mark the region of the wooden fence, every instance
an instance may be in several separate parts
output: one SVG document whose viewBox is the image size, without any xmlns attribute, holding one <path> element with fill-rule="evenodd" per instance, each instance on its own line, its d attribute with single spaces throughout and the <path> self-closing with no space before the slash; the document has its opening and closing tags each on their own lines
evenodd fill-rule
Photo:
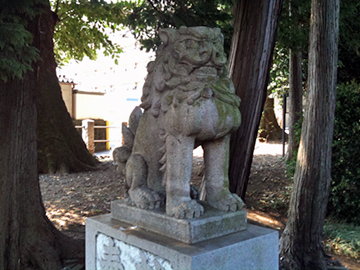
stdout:
<svg viewBox="0 0 360 270">
<path fill-rule="evenodd" d="M 114 140 L 109 140 L 109 129 L 112 128 L 121 128 L 117 126 L 95 126 L 95 121 L 90 119 L 86 119 L 82 121 L 82 126 L 75 126 L 75 128 L 80 129 L 82 129 L 82 137 L 86 145 L 86 146 L 91 154 L 94 155 L 95 151 L 95 143 L 107 142 L 106 143 L 106 149 L 110 149 L 110 145 L 109 142 Z M 104 140 L 95 140 L 94 131 L 96 129 L 106 129 L 106 139 Z"/>
</svg>

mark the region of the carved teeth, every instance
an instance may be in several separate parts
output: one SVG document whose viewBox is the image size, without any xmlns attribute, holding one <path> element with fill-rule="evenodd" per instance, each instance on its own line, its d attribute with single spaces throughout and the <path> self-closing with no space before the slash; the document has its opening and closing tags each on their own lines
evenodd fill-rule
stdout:
<svg viewBox="0 0 360 270">
<path fill-rule="evenodd" d="M 166 164 L 167 163 L 163 164 L 161 168 L 159 169 L 161 172 L 165 172 L 166 170 Z"/>
</svg>

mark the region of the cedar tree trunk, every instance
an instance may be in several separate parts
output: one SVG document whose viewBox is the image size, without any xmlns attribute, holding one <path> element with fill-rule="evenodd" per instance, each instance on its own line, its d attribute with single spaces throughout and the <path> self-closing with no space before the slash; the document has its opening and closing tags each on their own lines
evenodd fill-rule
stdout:
<svg viewBox="0 0 360 270">
<path fill-rule="evenodd" d="M 239 129 L 231 135 L 230 156 L 229 172 L 230 184 L 230 190 L 244 199 L 250 172 L 254 148 L 264 104 L 267 94 L 267 87 L 278 23 L 283 0 L 243 0 L 238 2 L 235 12 L 235 20 L 234 31 L 231 50 L 229 58 L 229 74 L 233 81 L 236 93 L 241 99 L 240 109 L 242 116 L 242 123 Z"/>
<path fill-rule="evenodd" d="M 301 119 L 303 106 L 302 105 L 303 92 L 302 87 L 302 66 L 301 68 L 302 61 L 301 52 L 290 50 L 289 73 L 290 73 L 289 80 L 289 86 L 290 84 L 289 93 L 289 115 L 290 115 L 288 148 L 286 155 L 286 160 L 292 159 L 294 152 L 298 149 L 299 143 L 296 139 L 296 136 L 294 127 L 297 122 Z"/>
<path fill-rule="evenodd" d="M 37 64 L 32 64 L 33 71 L 25 73 L 23 80 L 17 79 L 10 79 L 6 82 L 0 80 L 0 128 L 2 136 L 0 142 L 0 264 L 0 269 L 61 269 L 61 259 L 67 258 L 84 257 L 84 242 L 72 240 L 59 232 L 47 218 L 41 198 L 37 167 L 37 152 L 36 127 L 37 121 L 36 98 L 39 74 L 40 70 Z M 38 16 L 31 20 L 24 18 L 29 21 L 27 28 L 34 36 L 34 45 L 39 49 L 40 38 L 39 23 L 40 18 Z"/>
<path fill-rule="evenodd" d="M 56 14 L 47 9 L 41 17 L 40 27 L 42 33 L 40 46 L 40 54 L 42 61 L 39 62 L 39 67 L 41 71 L 39 75 L 38 100 L 38 168 L 40 173 L 55 173 L 57 172 L 64 173 L 88 170 L 93 169 L 96 164 L 96 160 L 88 151 L 80 135 L 76 130 L 73 124 L 62 97 L 61 91 L 56 74 L 56 64 L 53 49 L 53 39 L 54 27 L 57 21 Z"/>
<path fill-rule="evenodd" d="M 297 160 L 293 189 L 290 202 L 289 215 L 285 230 L 280 241 L 280 252 L 284 258 L 282 262 L 286 269 L 326 269 L 325 255 L 322 243 L 323 228 L 329 193 L 331 176 L 331 155 L 334 120 L 337 62 L 337 46 L 339 15 L 339 0 L 312 0 L 310 29 L 308 99 L 302 129 L 302 133 Z"/>
<path fill-rule="evenodd" d="M 277 121 L 274 109 L 274 99 L 267 96 L 264 107 L 264 111 L 261 120 L 260 124 L 260 128 L 259 139 L 260 139 L 264 141 L 271 142 L 281 141 L 282 139 L 282 129 L 279 125 Z"/>
</svg>

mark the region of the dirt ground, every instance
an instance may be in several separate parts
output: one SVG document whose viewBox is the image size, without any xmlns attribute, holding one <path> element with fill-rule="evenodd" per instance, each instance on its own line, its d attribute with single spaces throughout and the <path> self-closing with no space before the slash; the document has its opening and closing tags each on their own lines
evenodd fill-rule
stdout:
<svg viewBox="0 0 360 270">
<path fill-rule="evenodd" d="M 99 156 L 100 163 L 96 171 L 58 175 L 40 175 L 40 184 L 44 203 L 48 216 L 55 226 L 66 234 L 76 238 L 85 238 L 85 221 L 87 217 L 109 213 L 111 201 L 122 198 L 125 190 L 123 181 L 116 172 L 110 155 Z M 291 189 L 291 182 L 286 173 L 286 169 L 280 154 L 282 149 L 281 145 L 275 144 L 258 143 L 255 148 L 253 163 L 245 200 L 248 212 L 248 222 L 255 224 L 269 227 L 281 231 L 285 228 L 287 210 Z M 192 184 L 199 187 L 202 177 L 203 159 L 201 150 L 197 148 L 194 152 Z M 336 256 L 347 268 L 355 270 L 360 269 L 360 262 L 350 258 Z"/>
</svg>

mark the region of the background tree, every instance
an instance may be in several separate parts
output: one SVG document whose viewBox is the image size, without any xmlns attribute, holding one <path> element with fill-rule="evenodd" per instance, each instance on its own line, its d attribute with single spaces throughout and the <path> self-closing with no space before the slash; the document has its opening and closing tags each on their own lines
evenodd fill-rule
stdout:
<svg viewBox="0 0 360 270">
<path fill-rule="evenodd" d="M 255 144 L 256 140 L 261 116 L 267 94 L 267 87 L 275 42 L 277 27 L 283 1 L 279 0 L 266 1 L 262 0 L 244 0 L 237 3 L 235 14 L 234 31 L 229 62 L 229 74 L 233 81 L 236 90 L 236 94 L 241 98 L 240 110 L 242 115 L 242 123 L 239 129 L 231 135 L 229 176 L 230 178 L 230 190 L 236 193 L 244 199 L 250 172 Z"/>
<path fill-rule="evenodd" d="M 308 33 L 310 1 L 305 1 L 293 0 L 291 1 L 285 1 L 279 22 L 279 26 L 272 67 L 270 73 L 270 82 L 268 88 L 268 95 L 267 100 L 272 95 L 282 99 L 285 93 L 289 97 L 288 102 L 289 117 L 290 121 L 286 123 L 289 128 L 289 135 L 285 137 L 288 141 L 288 149 L 286 159 L 292 157 L 293 149 L 297 151 L 298 143 L 295 139 L 294 126 L 299 120 L 302 115 L 303 76 L 302 67 L 302 60 L 307 54 Z M 270 122 L 274 122 L 273 137 L 281 141 L 282 135 L 282 128 L 275 123 L 275 119 Z M 261 138 L 262 132 L 262 128 L 266 122 L 266 117 L 261 118 L 259 137 Z"/>
<path fill-rule="evenodd" d="M 337 62 L 337 42 L 339 27 L 339 14 L 340 4 L 338 0 L 330 0 L 326 1 L 312 0 L 310 32 L 308 86 L 307 106 L 304 118 L 292 193 L 288 220 L 280 241 L 280 251 L 283 257 L 282 264 L 287 269 L 327 269 L 322 241 L 322 235 L 326 209 L 329 195 L 331 175 L 331 155 L 334 120 Z"/>
<path fill-rule="evenodd" d="M 278 62 L 283 63 L 288 70 L 288 91 L 281 93 L 289 96 L 288 102 L 289 114 L 289 121 L 288 125 L 289 129 L 288 143 L 288 147 L 286 155 L 286 160 L 290 160 L 297 151 L 299 142 L 296 138 L 296 133 L 294 128 L 301 118 L 303 113 L 302 102 L 303 104 L 303 82 L 305 79 L 305 72 L 303 72 L 303 60 L 307 58 L 310 12 L 310 1 L 291 0 L 284 3 L 284 9 L 282 13 L 279 25 L 279 33 L 277 43 L 277 47 L 281 48 L 282 51 L 286 51 L 286 58 L 278 58 Z M 307 69 L 305 64 L 304 69 Z"/>
<path fill-rule="evenodd" d="M 120 46 L 111 42 L 109 34 L 119 29 L 127 6 L 121 3 L 109 4 L 103 1 L 62 1 L 58 0 L 52 4 L 54 11 L 48 12 L 43 17 L 46 21 L 41 25 L 42 29 L 40 55 L 42 60 L 39 64 L 38 111 L 38 166 L 39 172 L 46 173 L 81 171 L 93 169 L 96 164 L 96 160 L 88 151 L 80 135 L 76 130 L 62 98 L 61 91 L 56 74 L 56 64 L 54 54 L 53 34 L 55 30 L 55 38 L 56 43 L 55 50 L 58 62 L 65 62 L 72 58 L 82 60 L 85 55 L 95 60 L 97 50 L 103 49 L 105 55 L 111 55 L 114 59 L 121 51 Z"/>
<path fill-rule="evenodd" d="M 58 172 L 65 173 L 72 171 L 92 170 L 97 162 L 88 151 L 81 137 L 75 128 L 62 98 L 61 90 L 56 73 L 56 64 L 54 56 L 54 48 L 53 41 L 54 27 L 57 21 L 55 14 L 49 10 L 42 15 L 43 21 L 41 26 L 43 34 L 40 38 L 40 46 L 39 48 L 41 60 L 38 64 L 39 68 L 39 80 L 37 89 L 38 93 L 37 104 L 37 109 L 38 119 L 37 123 L 38 139 L 38 170 L 42 173 L 54 173 Z"/>
<path fill-rule="evenodd" d="M 289 58 L 289 110 L 290 123 L 289 124 L 289 133 L 288 150 L 285 159 L 290 160 L 296 156 L 298 145 L 294 128 L 297 122 L 299 121 L 302 114 L 302 92 L 303 90 L 301 86 L 307 77 L 306 73 L 308 42 L 308 38 L 310 15 L 310 1 L 305 1 L 293 0 L 284 2 L 284 11 L 282 13 L 279 25 L 279 34 L 276 46 L 281 50 L 288 50 L 289 54 L 285 54 L 283 58 L 277 57 L 277 63 L 275 70 L 281 69 L 287 65 L 287 59 Z M 358 82 L 360 66 L 360 56 L 359 52 L 360 44 L 360 31 L 359 27 L 360 23 L 360 3 L 355 0 L 341 0 L 339 44 L 339 57 L 338 80 L 341 84 L 354 80 Z M 272 77 L 272 80 L 277 81 L 276 77 Z"/>
<path fill-rule="evenodd" d="M 280 123 L 275 113 L 275 104 L 275 100 L 282 100 L 284 94 L 288 93 L 289 89 L 289 60 L 288 49 L 284 47 L 280 46 L 280 44 L 277 40 L 274 51 L 272 66 L 270 72 L 270 77 L 268 86 L 267 90 L 268 90 L 266 101 L 265 100 L 264 112 L 260 122 L 259 137 L 258 137 L 260 141 L 275 141 L 281 142 L 282 140 L 283 131 L 282 127 L 284 122 L 281 116 Z M 264 126 L 270 124 L 273 128 L 269 131 L 274 134 L 267 140 L 264 138 L 263 134 L 268 135 L 267 128 L 263 129 Z M 272 116 L 272 118 L 268 119 L 265 116 L 267 110 Z M 283 104 L 280 102 L 281 106 Z M 287 139 L 287 134 L 285 134 Z"/>
<path fill-rule="evenodd" d="M 303 93 L 302 58 L 302 52 L 299 50 L 293 49 L 295 50 L 290 50 L 289 63 L 290 63 L 289 68 L 289 127 L 288 146 L 286 156 L 286 160 L 291 160 L 298 149 L 299 143 L 296 139 L 296 135 L 295 126 L 300 120 L 302 116 L 303 112 Z"/>
<path fill-rule="evenodd" d="M 47 218 L 41 198 L 37 168 L 37 137 L 36 133 L 37 119 L 37 89 L 39 85 L 39 74 L 41 70 L 37 54 L 41 48 L 42 25 L 47 23 L 50 6 L 44 1 L 35 0 L 31 1 L 8 1 L 0 6 L 0 19 L 1 53 L 0 72 L 1 76 L 0 85 L 0 129 L 3 135 L 0 141 L 0 245 L 0 269 L 62 269 L 62 260 L 69 258 L 84 258 L 84 240 L 73 240 L 59 232 Z"/>
<path fill-rule="evenodd" d="M 360 106 L 358 96 L 358 85 L 360 74 L 360 33 L 360 2 L 352 0 L 343 0 L 341 3 L 339 25 L 339 42 L 338 81 L 334 131 L 332 155 L 332 184 L 330 196 L 330 203 L 328 207 L 328 213 L 334 217 L 353 222 L 360 222 L 356 214 L 351 214 L 359 211 L 359 204 L 357 200 L 358 187 L 360 184 L 357 171 L 359 161 L 356 152 L 356 137 L 359 123 L 353 120 L 357 118 L 358 113 L 357 108 Z M 292 39 L 291 35 L 287 34 L 285 30 L 290 29 L 288 20 L 293 17 L 283 15 L 280 22 L 279 39 L 277 43 L 277 47 L 284 48 L 289 48 Z M 306 22 L 311 16 L 300 16 L 293 23 L 294 25 L 301 24 L 301 29 L 305 34 L 308 23 Z M 296 141 L 300 142 L 301 125 L 301 121 L 295 125 L 296 137 Z M 287 58 L 285 54 L 283 55 L 278 54 L 280 57 L 274 58 L 276 63 L 286 63 Z M 291 171 L 295 171 L 296 155 L 287 163 Z M 306 14 L 307 10 L 307 5 L 303 6 L 307 1 L 303 1 L 300 6 L 301 14 Z M 272 74 L 279 71 L 283 65 L 278 64 L 276 68 L 272 70 Z M 302 52 L 303 58 L 307 58 L 307 53 L 303 47 Z M 271 83 L 272 86 L 275 82 L 281 82 L 281 80 L 275 79 Z M 303 66 L 306 67 L 306 59 L 303 59 Z M 303 71 L 305 79 L 308 76 Z M 288 151 L 292 145 L 290 141 Z M 282 78 L 282 75 L 277 77 L 274 78 Z M 291 153 L 289 150 L 287 154 Z"/>
<path fill-rule="evenodd" d="M 268 93 L 265 101 L 263 113 L 261 118 L 258 137 L 259 141 L 266 142 L 281 142 L 282 138 L 282 129 L 279 124 L 276 117 L 274 107 L 274 98 L 270 97 L 269 93 Z"/>
</svg>

